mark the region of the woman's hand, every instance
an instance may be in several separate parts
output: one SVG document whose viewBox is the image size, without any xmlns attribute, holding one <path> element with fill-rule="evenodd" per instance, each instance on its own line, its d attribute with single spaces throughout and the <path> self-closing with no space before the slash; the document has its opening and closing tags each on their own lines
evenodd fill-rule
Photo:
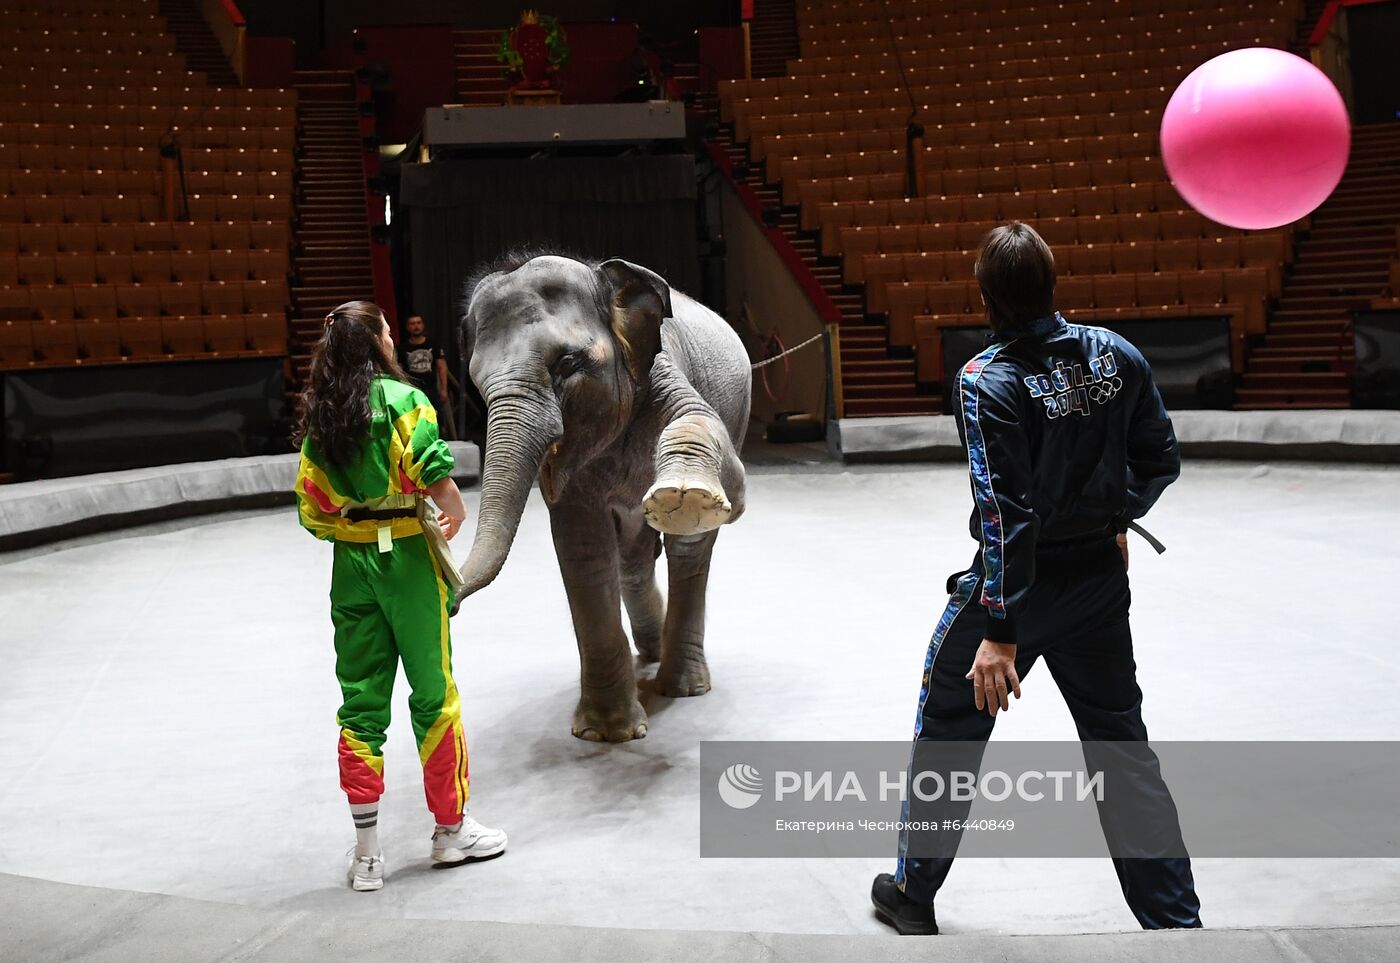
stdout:
<svg viewBox="0 0 1400 963">
<path fill-rule="evenodd" d="M 429 486 L 427 490 L 439 510 L 437 519 L 445 537 L 449 541 L 455 536 L 466 516 L 466 510 L 455 482 L 449 476 Z"/>
<path fill-rule="evenodd" d="M 437 517 L 437 521 L 443 532 L 444 536 L 448 541 L 452 540 L 459 530 L 464 518 L 455 517 L 444 511 L 439 513 Z"/>
<path fill-rule="evenodd" d="M 1116 543 L 1121 553 L 1125 570 L 1129 568 L 1129 555 L 1128 542 L 1126 533 L 1121 533 L 1116 536 Z"/>
</svg>

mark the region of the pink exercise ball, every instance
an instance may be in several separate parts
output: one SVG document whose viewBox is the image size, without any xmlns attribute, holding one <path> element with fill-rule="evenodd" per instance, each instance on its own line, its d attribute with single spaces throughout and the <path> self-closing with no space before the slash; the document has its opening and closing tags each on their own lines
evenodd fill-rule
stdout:
<svg viewBox="0 0 1400 963">
<path fill-rule="evenodd" d="M 1245 48 L 1224 53 L 1197 67 L 1177 88 L 1163 113 L 1160 141 L 1164 164 L 1174 187 L 1189 204 L 1205 216 L 1221 224 L 1241 229 L 1267 229 L 1289 224 L 1312 212 L 1331 194 L 1343 175 L 1350 147 L 1350 125 L 1344 101 L 1330 80 L 1311 63 L 1286 51 L 1270 48 Z"/>
</svg>

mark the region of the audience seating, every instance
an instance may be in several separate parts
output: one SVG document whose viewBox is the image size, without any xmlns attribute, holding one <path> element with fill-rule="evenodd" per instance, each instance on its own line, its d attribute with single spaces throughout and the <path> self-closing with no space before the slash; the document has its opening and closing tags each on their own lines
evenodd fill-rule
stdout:
<svg viewBox="0 0 1400 963">
<path fill-rule="evenodd" d="M 0 0 L 8 25 L 0 54 L 0 368 L 285 354 L 296 117 L 296 91 L 215 87 L 187 68 L 155 0 Z M 162 207 L 163 179 L 160 144 L 172 131 L 179 141 L 191 221 L 171 221 Z"/>
</svg>

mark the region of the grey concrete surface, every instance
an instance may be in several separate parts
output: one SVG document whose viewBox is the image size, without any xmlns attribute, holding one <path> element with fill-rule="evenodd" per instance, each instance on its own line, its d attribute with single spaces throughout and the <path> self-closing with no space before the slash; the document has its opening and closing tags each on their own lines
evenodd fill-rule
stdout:
<svg viewBox="0 0 1400 963">
<path fill-rule="evenodd" d="M 1173 410 L 1172 419 L 1185 455 L 1258 459 L 1312 458 L 1382 462 L 1400 462 L 1400 412 L 1357 410 L 1257 411 Z M 953 416 L 841 419 L 836 425 L 836 443 L 844 460 L 851 462 L 872 461 L 959 460 L 963 457 Z"/>
<path fill-rule="evenodd" d="M 263 909 L 151 894 L 94 889 L 0 874 L 0 903 L 9 911 L 6 928 L 0 929 L 0 957 L 37 963 L 80 960 L 107 963 L 148 963 L 152 960 L 280 960 L 382 963 L 386 961 L 565 961 L 571 963 L 720 960 L 730 963 L 767 963 L 784 960 L 818 963 L 993 960 L 1032 963 L 1073 960 L 1083 963 L 1173 963 L 1187 957 L 1243 963 L 1392 963 L 1400 946 L 1400 927 L 1363 927 L 1312 929 L 1214 930 L 1030 936 L 949 936 L 914 938 L 685 930 L 673 931 L 408 919 L 381 920 L 368 913 L 336 915 L 308 911 Z"/>
<path fill-rule="evenodd" d="M 375 895 L 348 892 L 342 855 L 353 840 L 334 761 L 337 703 L 326 596 L 331 552 L 299 529 L 289 508 L 0 557 L 0 873 L 239 905 L 195 909 L 116 893 L 86 896 L 90 903 L 139 906 L 141 925 L 108 948 L 101 912 L 92 921 L 65 917 L 59 896 L 0 892 L 30 940 L 89 936 L 67 958 L 137 956 L 143 926 L 167 927 L 171 938 L 321 939 L 328 959 L 397 958 L 387 920 L 530 924 L 528 928 L 443 929 L 427 922 L 409 932 L 465 935 L 445 955 L 474 946 L 481 933 L 525 959 L 565 941 L 549 925 L 657 931 L 651 937 L 568 930 L 572 958 L 829 957 L 804 938 L 742 934 L 832 934 L 843 938 L 881 937 L 867 901 L 870 878 L 893 860 L 701 860 L 698 856 L 697 745 L 703 739 L 907 739 L 927 642 L 948 573 L 965 567 L 973 552 L 965 468 L 769 464 L 751 474 L 749 513 L 720 536 L 712 575 L 708 627 L 714 690 L 699 699 L 650 699 L 648 738 L 615 747 L 572 739 L 577 657 L 548 532 L 547 514 L 536 496 L 499 580 L 452 622 L 472 767 L 473 811 L 512 833 L 502 860 L 446 871 L 431 869 L 426 813 L 401 678 L 390 732 L 381 833 L 389 863 L 385 889 Z M 1170 549 L 1156 557 L 1138 541 L 1133 566 L 1134 628 L 1147 717 L 1154 739 L 1389 739 L 1400 733 L 1400 704 L 1389 695 L 1399 656 L 1390 590 L 1400 575 L 1400 472 L 1387 467 L 1193 462 L 1148 520 Z M 1107 860 L 965 860 L 954 869 L 939 904 L 940 923 L 969 956 L 1124 959 L 1127 947 L 1202 953 L 1206 959 L 1365 959 L 1376 939 L 1394 948 L 1394 931 L 1137 935 Z M 1214 929 L 1400 926 L 1400 860 L 1199 860 L 1195 864 L 1206 924 Z M 1073 739 L 1073 724 L 1047 675 L 1032 674 L 1023 699 L 998 723 L 997 738 Z M 1112 941 L 1060 943 L 1074 934 L 1117 931 Z M 834 940 L 846 958 L 868 954 Z"/>
</svg>

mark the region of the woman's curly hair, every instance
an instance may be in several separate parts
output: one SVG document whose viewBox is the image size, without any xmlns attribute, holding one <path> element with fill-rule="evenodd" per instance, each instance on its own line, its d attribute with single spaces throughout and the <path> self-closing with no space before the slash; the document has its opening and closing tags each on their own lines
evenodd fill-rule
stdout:
<svg viewBox="0 0 1400 963">
<path fill-rule="evenodd" d="M 335 466 L 348 466 L 358 457 L 368 433 L 371 418 L 369 394 L 373 379 L 380 375 L 407 382 L 408 378 L 394 358 L 385 356 L 379 340 L 383 316 L 379 306 L 367 301 L 351 301 L 337 307 L 327 317 L 323 335 L 315 347 L 311 363 L 309 382 L 301 394 L 302 415 L 293 441 L 299 446 L 308 438 L 326 459 Z"/>
</svg>

